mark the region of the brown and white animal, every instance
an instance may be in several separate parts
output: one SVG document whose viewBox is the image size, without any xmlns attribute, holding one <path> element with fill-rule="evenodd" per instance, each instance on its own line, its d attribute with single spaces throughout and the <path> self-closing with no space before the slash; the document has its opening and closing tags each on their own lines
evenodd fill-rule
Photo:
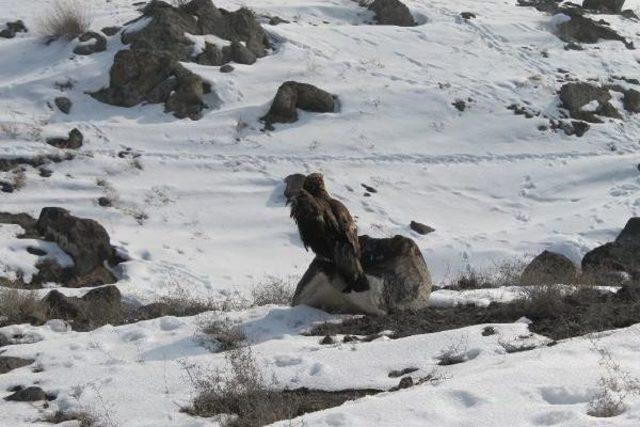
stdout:
<svg viewBox="0 0 640 427">
<path fill-rule="evenodd" d="M 302 188 L 291 200 L 291 217 L 296 221 L 302 241 L 306 249 L 311 248 L 316 255 L 334 264 L 349 286 L 342 291 L 346 293 L 353 291 L 362 292 L 369 289 L 369 285 L 361 264 L 361 250 L 358 237 L 356 224 L 348 210 L 341 202 L 331 197 L 326 190 L 322 174 L 314 173 L 306 177 Z"/>
</svg>

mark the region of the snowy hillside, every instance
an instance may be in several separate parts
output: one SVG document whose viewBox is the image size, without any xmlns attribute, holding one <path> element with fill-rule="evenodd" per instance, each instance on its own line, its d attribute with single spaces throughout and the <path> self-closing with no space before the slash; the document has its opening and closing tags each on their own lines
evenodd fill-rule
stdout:
<svg viewBox="0 0 640 427">
<path fill-rule="evenodd" d="M 25 166 L 14 192 L 0 192 L 0 212 L 25 213 L 37 219 L 43 206 L 61 206 L 77 217 L 94 219 L 105 228 L 124 261 L 115 268 L 117 287 L 128 304 L 147 304 L 179 294 L 201 299 L 251 298 L 251 292 L 269 282 L 297 283 L 315 255 L 304 249 L 285 203 L 283 178 L 293 173 L 323 172 L 330 192 L 347 206 L 357 220 L 359 232 L 374 237 L 408 236 L 418 244 L 436 285 L 450 284 L 468 266 L 480 270 L 517 257 L 528 260 L 545 249 L 565 255 L 578 266 L 585 253 L 615 238 L 630 217 L 640 216 L 640 116 L 625 108 L 622 92 L 610 91 L 619 118 L 604 118 L 578 138 L 553 124 L 572 121 L 557 94 L 565 83 L 575 81 L 640 89 L 640 22 L 617 14 L 594 15 L 638 47 L 635 51 L 618 40 L 603 40 L 574 51 L 554 33 L 566 17 L 518 6 L 516 0 L 405 0 L 417 24 L 410 27 L 374 25 L 374 13 L 352 0 L 214 0 L 215 6 L 233 11 L 245 6 L 253 10 L 272 43 L 267 55 L 251 65 L 233 64 L 234 71 L 222 74 L 219 67 L 183 61 L 182 66 L 212 85 L 200 120 L 178 119 L 157 103 L 118 108 L 88 95 L 108 86 L 115 53 L 126 48 L 119 34 L 107 38 L 106 50 L 86 56 L 72 53 L 80 42 L 60 39 L 47 44 L 37 30 L 53 0 L 0 0 L 0 25 L 21 19 L 29 30 L 0 41 L 0 160 L 73 155 L 41 167 Z M 528 331 L 526 319 L 507 323 L 491 322 L 392 339 L 384 336 L 370 342 L 318 344 L 322 336 L 302 335 L 319 322 L 341 318 L 312 308 L 271 305 L 233 310 L 222 315 L 240 323 L 265 378 L 277 377 L 277 388 L 383 391 L 337 407 L 303 415 L 280 425 L 351 426 L 640 425 L 640 383 L 625 398 L 625 411 L 613 418 L 598 418 L 587 414 L 602 375 L 611 374 L 610 356 L 620 368 L 613 373 L 630 381 L 640 374 L 640 331 L 637 325 L 586 336 L 557 339 Z M 165 317 L 77 332 L 56 319 L 39 326 L 22 323 L 0 328 L 0 335 L 14 338 L 0 354 L 34 360 L 34 364 L 0 374 L 0 397 L 12 387 L 38 385 L 56 397 L 47 403 L 0 402 L 0 426 L 37 425 L 51 412 L 87 410 L 97 415 L 101 426 L 215 426 L 221 419 L 192 416 L 182 411 L 195 395 L 184 366 L 225 367 L 225 355 L 203 344 L 201 324 L 213 315 L 206 312 L 195 316 Z M 266 114 L 279 86 L 286 81 L 307 82 L 337 96 L 339 107 L 334 113 L 301 112 L 298 122 L 266 128 L 259 119 Z M 39 256 L 25 250 L 34 244 L 65 265 L 74 263 L 57 245 L 17 237 L 23 231 L 16 225 L 0 224 L 0 277 L 11 280 L 36 276 Z M 93 31 L 138 19 L 143 2 L 128 0 L 84 0 Z M 518 287 L 477 291 L 435 290 L 430 298 L 439 308 L 465 302 L 511 301 L 521 293 Z M 415 367 L 414 380 L 438 376 L 406 390 L 388 391 L 399 383 L 389 371 Z M 50 137 L 65 137 L 75 127 L 85 136 L 81 148 L 64 150 L 44 143 Z M 449 347 L 464 354 L 465 363 L 440 367 L 437 356 Z M 40 297 L 54 287 L 67 296 L 83 296 L 89 289 L 47 285 L 34 291 Z M 412 220 L 430 225 L 436 231 L 422 236 L 408 227 Z M 511 353 L 503 344 L 525 340 L 531 351 Z M 53 100 L 63 95 L 73 103 L 68 115 L 59 110 Z M 0 183 L 15 180 L 15 171 L 0 167 Z M 640 15 L 640 0 L 627 0 L 624 7 Z M 149 24 L 144 19 L 128 26 L 130 32 Z M 481 333 L 488 323 L 497 331 L 490 337 Z M 473 12 L 476 18 L 464 19 L 460 12 Z M 271 26 L 273 15 L 287 21 Z"/>
</svg>

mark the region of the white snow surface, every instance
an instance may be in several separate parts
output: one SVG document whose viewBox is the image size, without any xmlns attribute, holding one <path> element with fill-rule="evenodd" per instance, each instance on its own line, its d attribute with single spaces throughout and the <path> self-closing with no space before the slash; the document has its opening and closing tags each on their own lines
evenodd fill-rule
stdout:
<svg viewBox="0 0 640 427">
<path fill-rule="evenodd" d="M 110 38 L 105 52 L 83 57 L 71 53 L 77 41 L 44 44 L 35 29 L 50 0 L 0 0 L 0 24 L 22 18 L 31 32 L 0 40 L 0 157 L 60 153 L 43 142 L 46 136 L 65 135 L 75 126 L 85 134 L 85 143 L 74 160 L 51 165 L 53 176 L 43 179 L 34 168 L 26 168 L 26 186 L 13 194 L 0 193 L 0 211 L 38 215 L 43 206 L 62 206 L 78 216 L 96 219 L 108 230 L 114 244 L 132 259 L 119 266 L 119 287 L 126 298 L 147 303 L 186 288 L 190 295 L 213 298 L 235 292 L 245 294 L 271 276 L 296 283 L 314 255 L 304 251 L 282 195 L 284 177 L 292 173 L 323 171 L 330 191 L 356 215 L 360 233 L 382 238 L 402 234 L 416 240 L 437 284 L 469 264 L 480 269 L 512 257 L 532 256 L 544 249 L 561 252 L 577 263 L 587 251 L 614 238 L 630 216 L 640 216 L 640 120 L 630 114 L 595 125 L 581 138 L 536 129 L 549 121 L 515 115 L 505 107 L 515 103 L 559 119 L 560 68 L 579 80 L 593 79 L 605 83 L 611 75 L 638 77 L 640 54 L 619 42 L 603 41 L 582 51 L 564 51 L 564 43 L 551 33 L 559 19 L 515 4 L 516 0 L 406 0 L 420 26 L 403 28 L 369 25 L 372 14 L 352 0 L 220 0 L 215 5 L 233 10 L 246 5 L 260 14 L 280 16 L 292 23 L 264 27 L 275 42 L 273 51 L 252 66 L 235 64 L 233 73 L 221 74 L 218 67 L 184 64 L 211 83 L 216 93 L 205 100 L 212 106 L 199 121 L 177 120 L 157 104 L 125 109 L 100 103 L 84 93 L 106 87 L 114 53 L 123 48 L 118 35 Z M 319 320 L 338 319 L 313 309 L 271 306 L 229 314 L 242 322 L 268 378 L 275 375 L 282 387 L 390 389 L 398 381 L 387 377 L 389 370 L 416 367 L 415 379 L 432 371 L 440 351 L 463 341 L 471 360 L 442 370 L 443 381 L 370 397 L 303 417 L 304 426 L 383 426 L 640 425 L 640 400 L 629 398 L 626 412 L 606 420 L 585 414 L 603 372 L 591 338 L 577 338 L 546 347 L 547 338 L 529 334 L 526 323 L 495 325 L 498 335 L 482 337 L 483 325 L 395 340 L 380 339 L 367 343 L 320 346 L 317 338 L 298 334 Z M 25 335 L 26 344 L 4 347 L 2 355 L 34 358 L 43 370 L 25 367 L 0 376 L 0 395 L 12 386 L 36 384 L 59 395 L 47 411 L 40 406 L 0 401 L 0 426 L 36 425 L 46 412 L 78 406 L 109 416 L 117 426 L 215 426 L 215 420 L 194 418 L 180 412 L 194 392 L 181 365 L 223 366 L 225 355 L 208 351 L 196 337 L 201 316 L 190 318 L 164 318 L 86 333 L 70 332 L 57 321 L 41 327 L 21 325 L 4 328 L 3 333 Z M 341 111 L 331 114 L 300 113 L 300 121 L 264 133 L 258 119 L 266 112 L 279 85 L 288 79 L 311 83 L 339 96 Z M 72 260 L 55 245 L 16 238 L 20 228 L 0 225 L 0 275 L 12 277 L 19 270 L 29 278 L 39 257 L 26 253 L 27 246 L 39 247 L 69 266 Z M 637 326 L 598 335 L 598 345 L 610 349 L 617 363 L 639 376 L 640 334 Z M 130 0 L 86 0 L 93 18 L 92 29 L 122 24 L 140 16 Z M 433 305 L 511 300 L 518 290 L 507 288 L 469 292 L 435 291 Z M 640 46 L 637 23 L 614 16 L 603 16 L 613 27 Z M 526 340 L 540 345 L 535 350 L 507 355 L 500 343 Z M 408 229 L 411 219 L 433 226 L 437 232 L 422 237 Z M 54 98 L 63 95 L 74 101 L 70 116 L 52 107 Z M 114 200 L 114 208 L 99 207 L 96 199 L 106 195 Z M 138 164 L 117 154 L 128 148 L 139 155 Z M 467 100 L 468 109 L 461 113 L 451 105 L 457 99 Z M 625 7 L 640 13 L 640 0 L 627 0 Z M 374 186 L 379 192 L 364 198 L 362 184 Z M 462 20 L 461 11 L 475 12 L 478 19 Z M 80 295 L 87 290 L 61 289 L 67 295 Z M 74 88 L 61 90 L 56 85 L 70 81 Z M 11 175 L 0 171 L 0 181 Z"/>
</svg>

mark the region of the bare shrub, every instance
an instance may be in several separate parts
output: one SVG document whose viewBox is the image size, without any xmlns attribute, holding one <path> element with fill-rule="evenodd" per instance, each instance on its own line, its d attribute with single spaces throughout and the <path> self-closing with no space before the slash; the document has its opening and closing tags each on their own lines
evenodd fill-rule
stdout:
<svg viewBox="0 0 640 427">
<path fill-rule="evenodd" d="M 0 326 L 12 324 L 39 322 L 45 320 L 45 310 L 38 297 L 34 291 L 21 291 L 17 289 L 0 289 Z"/>
<path fill-rule="evenodd" d="M 56 39 L 63 38 L 67 40 L 72 40 L 88 31 L 92 22 L 92 18 L 88 10 L 87 2 L 82 2 L 78 0 L 56 0 L 51 7 L 40 19 L 38 24 L 40 34 L 49 39 Z"/>
<path fill-rule="evenodd" d="M 196 366 L 185 366 L 186 373 L 197 391 L 197 395 L 190 407 L 184 409 L 190 414 L 208 417 L 213 415 L 226 414 L 233 415 L 222 421 L 223 425 L 237 427 L 250 427 L 267 425 L 277 421 L 292 418 L 297 415 L 295 411 L 298 407 L 296 395 L 273 391 L 268 388 L 257 362 L 250 346 L 229 351 L 226 358 L 228 367 L 226 375 L 220 370 L 208 374 L 200 372 Z"/>
<path fill-rule="evenodd" d="M 467 341 L 468 341 L 466 336 L 462 336 L 458 342 L 453 342 L 447 347 L 441 350 L 440 354 L 435 358 L 439 361 L 437 365 L 444 366 L 448 366 L 463 363 L 469 360 L 469 354 L 467 350 Z"/>
<path fill-rule="evenodd" d="M 227 351 L 240 348 L 246 340 L 246 336 L 242 327 L 238 322 L 235 322 L 228 318 L 214 318 L 202 323 L 200 329 L 204 336 L 208 340 L 213 340 L 216 345 L 216 351 Z"/>
<path fill-rule="evenodd" d="M 294 288 L 289 281 L 272 277 L 254 287 L 251 292 L 253 306 L 276 305 L 290 305 L 293 298 Z"/>
<path fill-rule="evenodd" d="M 167 282 L 166 287 L 173 290 L 170 295 L 159 297 L 154 303 L 162 306 L 163 315 L 171 315 L 181 317 L 186 316 L 190 316 L 210 311 L 219 312 L 225 312 L 241 310 L 249 307 L 249 302 L 238 294 L 230 294 L 220 298 L 207 298 L 193 295 L 182 286 L 177 279 L 172 279 Z"/>
<path fill-rule="evenodd" d="M 41 421 L 53 424 L 59 424 L 70 421 L 76 421 L 78 426 L 79 427 L 98 427 L 100 424 L 98 417 L 94 414 L 85 410 L 80 410 L 76 411 L 59 411 L 53 412 L 45 416 Z"/>
<path fill-rule="evenodd" d="M 557 313 L 563 311 L 564 299 L 565 293 L 561 287 L 554 285 L 541 285 L 537 286 L 522 287 L 521 291 L 523 296 L 522 303 L 525 307 L 525 311 L 531 316 L 538 318 L 552 317 Z"/>
<path fill-rule="evenodd" d="M 23 188 L 25 186 L 26 182 L 26 174 L 24 169 L 22 168 L 18 168 L 13 171 L 13 175 L 11 181 L 12 184 L 15 190 L 19 190 Z"/>
<path fill-rule="evenodd" d="M 613 359 L 609 349 L 598 346 L 596 342 L 592 341 L 593 349 L 598 352 L 600 356 L 599 365 L 604 372 L 598 382 L 598 389 L 590 401 L 588 407 L 587 414 L 596 417 L 612 417 L 620 415 L 627 409 L 626 399 L 630 396 L 640 396 L 640 379 L 632 376 L 629 372 L 621 368 L 620 364 Z"/>
<path fill-rule="evenodd" d="M 511 286 L 519 284 L 521 274 L 526 266 L 525 257 L 515 257 L 493 262 L 491 267 L 483 269 L 477 269 L 471 266 L 467 258 L 463 256 L 463 259 L 466 263 L 464 269 L 454 276 L 453 280 L 449 279 L 444 281 L 443 285 L 449 289 L 466 290 L 474 289 L 495 288 L 505 286 Z"/>
</svg>

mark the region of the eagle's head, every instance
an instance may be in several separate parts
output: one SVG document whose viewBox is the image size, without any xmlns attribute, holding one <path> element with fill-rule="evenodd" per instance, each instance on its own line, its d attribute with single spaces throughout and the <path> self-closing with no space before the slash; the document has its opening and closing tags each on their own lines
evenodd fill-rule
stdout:
<svg viewBox="0 0 640 427">
<path fill-rule="evenodd" d="M 303 186 L 304 189 L 314 196 L 319 196 L 325 192 L 326 192 L 323 175 L 319 173 L 312 173 L 306 177 Z"/>
</svg>

